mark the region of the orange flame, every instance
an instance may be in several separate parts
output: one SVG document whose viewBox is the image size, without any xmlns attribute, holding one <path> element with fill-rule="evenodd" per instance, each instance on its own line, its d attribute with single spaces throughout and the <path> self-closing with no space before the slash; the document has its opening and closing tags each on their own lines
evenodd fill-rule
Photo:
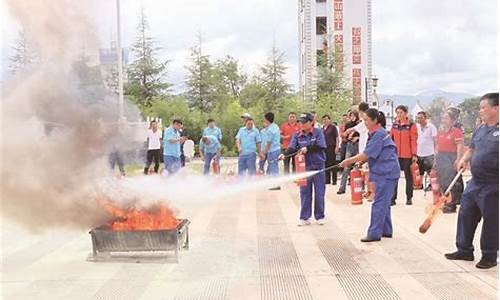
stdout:
<svg viewBox="0 0 500 300">
<path fill-rule="evenodd" d="M 175 216 L 172 210 L 163 203 L 160 202 L 147 208 L 140 209 L 136 207 L 126 208 L 120 208 L 117 204 L 107 200 L 101 199 L 97 199 L 97 202 L 106 209 L 112 220 L 109 224 L 110 229 L 116 231 L 147 230 L 165 230 L 176 228 L 180 221 Z"/>
</svg>

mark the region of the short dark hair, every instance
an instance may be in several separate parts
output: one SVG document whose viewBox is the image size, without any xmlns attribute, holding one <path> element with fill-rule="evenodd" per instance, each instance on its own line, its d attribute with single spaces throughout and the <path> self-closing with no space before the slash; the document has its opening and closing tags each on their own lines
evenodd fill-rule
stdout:
<svg viewBox="0 0 500 300">
<path fill-rule="evenodd" d="M 342 117 L 348 117 L 348 116 L 347 112 L 346 114 L 343 114 Z"/>
<path fill-rule="evenodd" d="M 358 119 L 359 121 L 359 115 L 358 111 L 353 110 L 349 112 L 349 115 L 354 115 L 357 121 Z"/>
<path fill-rule="evenodd" d="M 369 119 L 375 121 L 383 127 L 385 128 L 386 124 L 385 114 L 384 113 L 373 108 L 369 108 L 365 113 Z"/>
<path fill-rule="evenodd" d="M 150 123 L 151 126 L 153 123 L 156 123 L 156 120 L 151 120 Z"/>
<path fill-rule="evenodd" d="M 216 121 L 212 118 L 210 118 L 207 120 L 207 124 L 213 122 L 214 122 Z"/>
<path fill-rule="evenodd" d="M 289 115 L 298 115 L 294 112 L 289 112 Z"/>
<path fill-rule="evenodd" d="M 484 95 L 480 98 L 480 101 L 487 100 L 489 105 L 492 106 L 499 106 L 499 93 L 488 93 Z"/>
<path fill-rule="evenodd" d="M 274 123 L 274 113 L 270 112 L 269 112 L 265 114 L 264 118 L 268 121 L 272 123 L 273 121 Z"/>
<path fill-rule="evenodd" d="M 338 123 L 334 121 L 333 123 L 336 127 L 338 124 Z"/>
<path fill-rule="evenodd" d="M 316 114 L 318 112 L 314 111 L 309 112 L 312 114 Z"/>
<path fill-rule="evenodd" d="M 426 119 L 427 117 L 427 113 L 425 111 L 421 111 L 416 114 L 418 115 L 423 115 Z"/>
<path fill-rule="evenodd" d="M 181 124 L 182 125 L 183 124 L 181 120 L 179 119 L 175 119 L 171 122 L 174 124 Z"/>
<path fill-rule="evenodd" d="M 369 104 L 365 102 L 361 102 L 360 104 L 359 102 L 358 109 L 358 110 L 362 112 L 366 112 L 369 108 Z"/>
<path fill-rule="evenodd" d="M 396 111 L 398 110 L 402 110 L 403 112 L 408 113 L 408 107 L 404 105 L 399 105 L 396 107 Z"/>
<path fill-rule="evenodd" d="M 331 119 L 330 115 L 326 114 L 322 116 L 322 120 L 324 118 L 328 118 L 330 121 Z"/>
</svg>

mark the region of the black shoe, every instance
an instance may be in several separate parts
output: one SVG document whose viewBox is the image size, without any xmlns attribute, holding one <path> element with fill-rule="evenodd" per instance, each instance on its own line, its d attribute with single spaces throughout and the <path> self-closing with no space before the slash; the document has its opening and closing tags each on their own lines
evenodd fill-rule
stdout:
<svg viewBox="0 0 500 300">
<path fill-rule="evenodd" d="M 387 238 L 391 238 L 394 236 L 391 234 L 383 234 L 382 237 Z"/>
<path fill-rule="evenodd" d="M 275 190 L 281 190 L 281 189 L 278 185 L 278 187 L 269 188 L 268 190 L 274 191 Z"/>
<path fill-rule="evenodd" d="M 395 200 L 391 200 L 391 206 L 392 206 L 396 205 L 396 201 Z"/>
<path fill-rule="evenodd" d="M 412 205 L 412 199 L 408 199 L 406 202 L 406 205 Z"/>
<path fill-rule="evenodd" d="M 338 191 L 337 192 L 338 195 L 345 194 L 345 191 L 340 190 Z"/>
<path fill-rule="evenodd" d="M 374 242 L 379 241 L 382 239 L 380 238 L 373 238 L 365 237 L 363 238 L 359 241 L 364 242 Z"/>
<path fill-rule="evenodd" d="M 335 185 L 333 186 L 337 185 L 337 182 L 333 182 L 332 185 Z"/>
<path fill-rule="evenodd" d="M 332 183 L 328 181 L 329 182 L 325 182 L 326 185 L 327 183 L 327 185 Z"/>
<path fill-rule="evenodd" d="M 474 256 L 472 253 L 470 254 L 465 253 L 457 251 L 456 252 L 450 253 L 445 254 L 445 257 L 450 260 L 457 260 L 472 261 L 474 260 Z"/>
<path fill-rule="evenodd" d="M 456 207 L 446 206 L 444 208 L 443 206 L 442 212 L 445 214 L 456 213 Z"/>
<path fill-rule="evenodd" d="M 496 266 L 497 265 L 497 261 L 488 260 L 484 258 L 483 258 L 476 264 L 476 268 L 483 269 L 488 269 Z"/>
</svg>

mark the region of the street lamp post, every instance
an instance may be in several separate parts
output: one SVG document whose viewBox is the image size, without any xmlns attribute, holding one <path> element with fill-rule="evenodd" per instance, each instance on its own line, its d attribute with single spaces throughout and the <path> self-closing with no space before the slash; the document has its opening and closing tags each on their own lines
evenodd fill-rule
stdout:
<svg viewBox="0 0 500 300">
<path fill-rule="evenodd" d="M 380 106 L 376 92 L 376 89 L 378 85 L 378 79 L 375 74 L 371 79 L 372 79 L 373 92 L 374 100 L 376 103 L 377 108 L 381 107 Z"/>
<path fill-rule="evenodd" d="M 118 80 L 119 102 L 119 118 L 120 120 L 124 119 L 124 106 L 123 83 L 123 61 L 122 57 L 121 36 L 120 11 L 120 0 L 116 0 L 117 22 L 117 44 L 118 76 Z"/>
</svg>

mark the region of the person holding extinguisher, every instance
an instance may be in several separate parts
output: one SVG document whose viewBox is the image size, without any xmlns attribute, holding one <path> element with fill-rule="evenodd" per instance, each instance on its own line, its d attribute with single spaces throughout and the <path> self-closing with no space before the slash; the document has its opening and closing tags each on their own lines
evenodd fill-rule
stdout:
<svg viewBox="0 0 500 300">
<path fill-rule="evenodd" d="M 314 119 L 312 114 L 308 113 L 302 113 L 299 120 L 302 129 L 297 133 L 293 134 L 292 138 L 285 153 L 279 156 L 280 160 L 284 159 L 286 154 L 288 156 L 297 153 L 305 155 L 306 171 L 321 171 L 307 179 L 307 186 L 300 186 L 300 195 L 301 201 L 300 218 L 297 226 L 311 225 L 310 219 L 312 215 L 313 186 L 315 191 L 314 208 L 314 216 L 318 225 L 323 225 L 325 216 L 325 198 L 325 172 L 322 171 L 325 167 L 326 155 L 325 156 L 326 143 L 322 128 L 316 128 L 314 125 Z"/>
<path fill-rule="evenodd" d="M 370 173 L 370 181 L 374 183 L 375 189 L 374 200 L 372 204 L 371 219 L 366 237 L 362 238 L 360 242 L 371 242 L 380 241 L 382 237 L 391 238 L 393 234 L 391 215 L 391 200 L 400 175 L 400 168 L 396 146 L 391 137 L 384 128 L 386 123 L 384 114 L 375 109 L 371 108 L 365 112 L 364 120 L 369 132 L 369 136 L 365 150 L 361 153 L 346 159 L 340 163 L 342 167 L 346 168 L 355 163 L 361 163 L 368 162 Z"/>
</svg>

